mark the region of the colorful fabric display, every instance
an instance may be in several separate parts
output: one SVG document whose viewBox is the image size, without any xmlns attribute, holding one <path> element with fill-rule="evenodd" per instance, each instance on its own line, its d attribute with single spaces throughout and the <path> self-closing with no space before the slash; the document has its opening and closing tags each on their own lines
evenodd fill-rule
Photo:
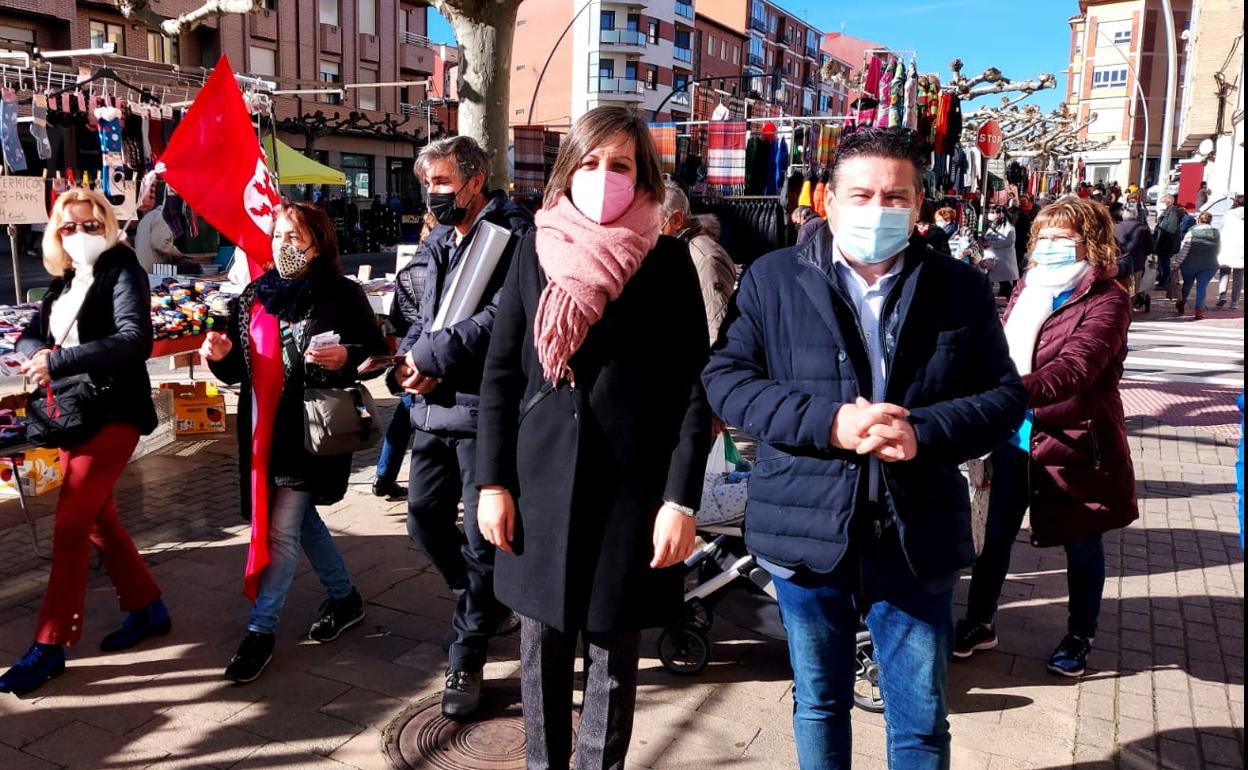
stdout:
<svg viewBox="0 0 1248 770">
<path fill-rule="evenodd" d="M 714 190 L 722 194 L 739 194 L 745 185 L 745 149 L 747 130 L 747 124 L 742 121 L 730 121 L 708 125 L 708 157 L 707 162 L 708 184 Z"/>
<path fill-rule="evenodd" d="M 650 123 L 649 128 L 658 152 L 661 169 L 663 173 L 674 174 L 676 169 L 676 143 L 677 133 L 675 124 L 670 122 Z"/>
<path fill-rule="evenodd" d="M 18 135 L 18 109 L 17 96 L 15 90 L 11 88 L 5 88 L 0 103 L 0 143 L 5 161 L 10 172 L 20 172 L 27 170 L 27 160 Z"/>
<path fill-rule="evenodd" d="M 95 111 L 98 127 L 103 165 L 102 187 L 106 195 L 112 195 L 110 182 L 115 171 L 124 175 L 124 166 L 121 113 L 116 107 L 100 107 Z"/>
</svg>

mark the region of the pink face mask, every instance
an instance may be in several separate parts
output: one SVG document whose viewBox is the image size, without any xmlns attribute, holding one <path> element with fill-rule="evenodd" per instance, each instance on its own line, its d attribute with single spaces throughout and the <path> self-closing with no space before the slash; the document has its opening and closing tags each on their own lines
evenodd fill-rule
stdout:
<svg viewBox="0 0 1248 770">
<path fill-rule="evenodd" d="M 629 177 L 617 172 L 580 171 L 574 174 L 571 185 L 571 197 L 578 210 L 592 220 L 600 224 L 608 224 L 619 218 L 631 205 L 635 196 L 635 185 Z"/>
</svg>

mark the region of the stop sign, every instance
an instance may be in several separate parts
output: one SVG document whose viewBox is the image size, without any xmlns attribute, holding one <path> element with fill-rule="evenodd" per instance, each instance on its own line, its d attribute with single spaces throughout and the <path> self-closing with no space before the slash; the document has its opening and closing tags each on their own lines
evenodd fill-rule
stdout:
<svg viewBox="0 0 1248 770">
<path fill-rule="evenodd" d="M 997 121 L 990 119 L 981 125 L 976 132 L 976 141 L 978 149 L 988 158 L 995 158 L 1000 154 L 1003 143 L 1003 136 L 1001 128 Z"/>
</svg>

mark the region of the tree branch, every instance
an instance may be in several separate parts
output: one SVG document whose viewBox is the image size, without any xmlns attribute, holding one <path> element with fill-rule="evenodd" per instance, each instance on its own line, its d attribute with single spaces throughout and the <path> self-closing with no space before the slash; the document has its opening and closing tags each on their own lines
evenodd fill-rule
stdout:
<svg viewBox="0 0 1248 770">
<path fill-rule="evenodd" d="M 149 0 L 118 0 L 118 9 L 124 18 L 160 32 L 163 36 L 175 39 L 181 35 L 190 32 L 211 20 L 228 15 L 244 15 L 260 9 L 259 0 L 205 0 L 203 5 L 177 17 L 167 17 L 157 13 L 150 8 Z"/>
</svg>

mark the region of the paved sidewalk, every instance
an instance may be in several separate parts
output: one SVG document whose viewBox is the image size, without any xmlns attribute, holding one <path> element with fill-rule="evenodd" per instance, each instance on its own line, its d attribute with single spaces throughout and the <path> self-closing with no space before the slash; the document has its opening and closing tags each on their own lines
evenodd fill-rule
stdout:
<svg viewBox="0 0 1248 770">
<path fill-rule="evenodd" d="M 451 612 L 451 596 L 404 535 L 403 504 L 369 496 L 370 457 L 362 457 L 347 500 L 323 512 L 368 603 L 366 623 L 328 646 L 299 642 L 323 597 L 313 574 L 302 568 L 285 610 L 275 662 L 261 680 L 245 687 L 228 684 L 219 675 L 242 635 L 248 604 L 238 592 L 248 533 L 237 514 L 232 435 L 204 443 L 186 440 L 129 468 L 117 499 L 121 514 L 150 560 L 174 615 L 174 633 L 128 653 L 103 656 L 94 647 L 120 617 L 106 576 L 96 575 L 87 599 L 87 634 L 64 675 L 27 699 L 0 695 L 0 768 L 382 768 L 382 730 L 407 703 L 440 690 L 444 657 L 438 644 Z M 955 768 L 1243 768 L 1244 690 L 1243 558 L 1238 544 L 1232 449 L 1204 432 L 1133 418 L 1129 426 L 1138 472 L 1142 517 L 1133 527 L 1106 538 L 1110 577 L 1090 676 L 1077 683 L 1046 674 L 1043 662 L 1065 628 L 1064 560 L 1059 551 L 1033 549 L 1020 538 L 1000 617 L 1001 648 L 952 667 L 951 697 Z M 713 664 L 698 678 L 677 678 L 662 671 L 648 640 L 630 768 L 795 768 L 789 674 L 784 646 L 720 620 L 714 625 Z M 14 502 L 2 502 L 0 511 L 0 586 L 0 664 L 8 664 L 27 648 L 46 575 L 46 563 L 33 557 Z M 855 768 L 885 768 L 883 719 L 855 712 Z M 486 674 L 492 679 L 517 679 L 516 641 L 498 642 Z M 55 494 L 34 501 L 46 543 Z"/>
</svg>

